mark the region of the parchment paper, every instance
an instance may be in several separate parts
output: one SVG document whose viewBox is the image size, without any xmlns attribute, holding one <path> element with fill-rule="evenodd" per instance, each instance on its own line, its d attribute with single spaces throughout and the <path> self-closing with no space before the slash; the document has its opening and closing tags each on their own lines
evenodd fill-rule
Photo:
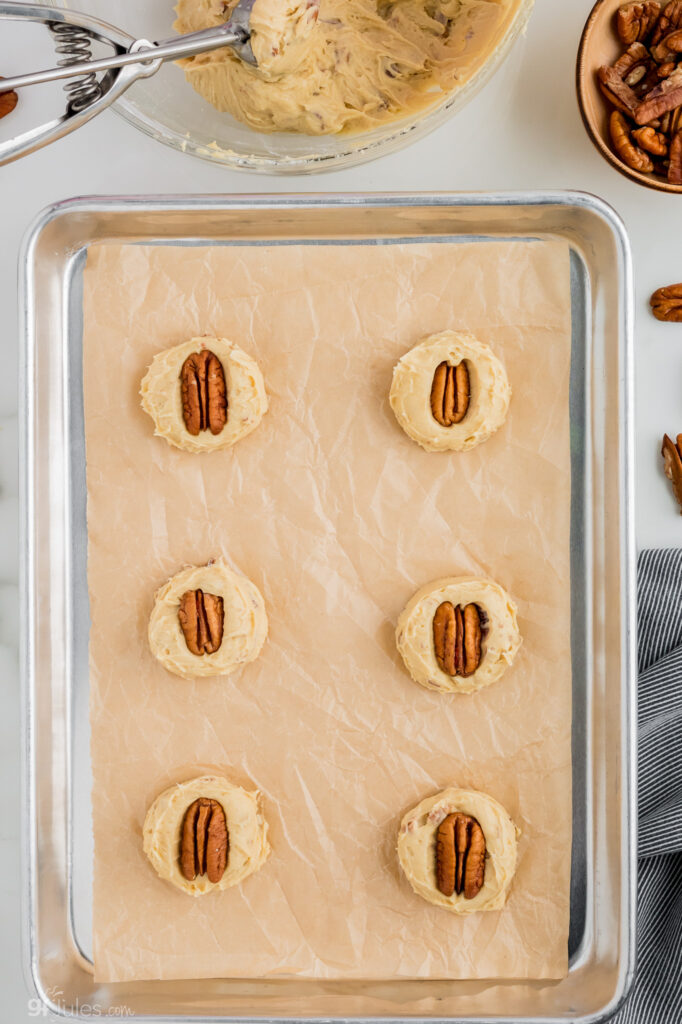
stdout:
<svg viewBox="0 0 682 1024">
<path fill-rule="evenodd" d="M 94 835 L 94 955 L 97 980 L 294 975 L 324 978 L 558 978 L 566 973 L 571 839 L 569 531 L 569 426 L 570 305 L 568 248 L 561 242 L 205 247 L 98 245 L 90 248 L 85 276 L 84 374 L 88 496 L 91 694 Z M 412 892 L 397 863 L 394 845 L 401 816 L 424 797 L 452 783 L 482 789 L 502 802 L 522 830 L 518 871 L 505 910 L 462 918 L 429 906 Z M 274 854 L 261 871 L 237 888 L 193 900 L 157 877 L 142 851 L 141 829 L 148 805 L 169 784 L 212 770 L 262 792 Z M 504 678 L 476 695 L 449 697 L 425 691 L 410 680 L 395 649 L 393 626 L 415 589 L 438 576 L 478 573 L 499 581 L 517 599 L 524 646 Z M 399 429 L 387 402 L 392 366 L 421 337 L 446 328 L 468 328 L 490 344 L 506 365 L 514 392 L 507 424 L 491 440 L 467 454 L 426 454 Z M 260 428 L 230 451 L 200 456 L 179 452 L 157 437 L 137 398 L 140 381 L 155 352 L 202 333 L 225 335 L 257 357 L 272 403 Z M 148 651 L 146 632 L 155 590 L 180 568 L 221 554 L 264 592 L 270 621 L 269 638 L 260 659 L 229 678 L 188 682 L 168 674 Z"/>
</svg>

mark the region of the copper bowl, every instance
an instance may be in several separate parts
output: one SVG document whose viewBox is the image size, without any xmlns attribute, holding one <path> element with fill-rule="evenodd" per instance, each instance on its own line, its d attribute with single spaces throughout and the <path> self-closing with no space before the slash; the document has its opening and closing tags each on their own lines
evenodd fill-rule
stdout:
<svg viewBox="0 0 682 1024">
<path fill-rule="evenodd" d="M 613 64 L 624 50 L 615 30 L 615 15 L 626 0 L 597 0 L 585 25 L 579 46 L 576 71 L 576 84 L 579 107 L 585 127 L 592 141 L 603 157 L 624 176 L 646 187 L 669 193 L 682 193 L 682 185 L 672 184 L 654 175 L 634 170 L 624 163 L 612 149 L 608 122 L 611 108 L 599 88 L 597 77 L 597 69 L 604 64 Z"/>
</svg>

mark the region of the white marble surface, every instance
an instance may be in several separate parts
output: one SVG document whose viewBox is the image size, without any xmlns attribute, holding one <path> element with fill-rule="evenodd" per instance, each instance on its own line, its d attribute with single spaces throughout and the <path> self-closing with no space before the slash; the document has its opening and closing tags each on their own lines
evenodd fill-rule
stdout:
<svg viewBox="0 0 682 1024">
<path fill-rule="evenodd" d="M 16 638 L 17 634 L 17 355 L 22 342 L 17 321 L 17 252 L 25 228 L 48 203 L 73 195 L 144 193 L 393 190 L 476 190 L 568 188 L 594 192 L 611 203 L 622 216 L 632 239 L 635 267 L 637 414 L 637 545 L 677 546 L 682 539 L 682 523 L 662 474 L 658 449 L 663 431 L 682 431 L 682 325 L 658 324 L 648 312 L 647 297 L 658 285 L 682 280 L 682 198 L 651 193 L 625 180 L 603 162 L 588 140 L 578 114 L 573 85 L 575 52 L 591 0 L 538 0 L 529 30 L 493 81 L 456 119 L 408 150 L 363 167 L 318 177 L 277 179 L 226 171 L 159 146 L 109 112 L 77 134 L 0 172 L 0 336 L 3 364 L 0 380 L 0 676 L 2 691 L 0 726 L 0 894 L 0 982 L 3 1020 L 17 1024 L 31 1019 L 20 956 L 20 736 Z M 30 42 L 9 25 L 0 32 L 0 72 L 6 74 L 35 69 L 37 58 Z M 135 3 L 131 0 L 127 29 L 135 32 Z"/>
</svg>

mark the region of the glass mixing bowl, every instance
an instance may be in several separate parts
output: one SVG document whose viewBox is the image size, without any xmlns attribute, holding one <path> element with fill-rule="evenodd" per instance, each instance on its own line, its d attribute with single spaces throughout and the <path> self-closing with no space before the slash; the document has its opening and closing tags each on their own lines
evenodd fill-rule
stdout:
<svg viewBox="0 0 682 1024">
<path fill-rule="evenodd" d="M 132 124 L 153 138 L 176 149 L 228 167 L 266 173 L 294 174 L 309 173 L 356 165 L 401 148 L 427 134 L 464 106 L 485 83 L 499 66 L 526 25 L 535 0 L 519 0 L 502 40 L 470 80 L 430 108 L 408 118 L 397 120 L 360 135 L 307 136 L 289 133 L 267 134 L 258 133 L 227 114 L 219 112 L 199 96 L 185 80 L 183 70 L 171 63 L 165 63 L 154 77 L 136 82 L 113 108 Z M 173 0 L 147 0 L 140 4 L 122 0 L 46 0 L 52 6 L 83 11 L 136 36 L 154 40 L 173 38 Z"/>
</svg>

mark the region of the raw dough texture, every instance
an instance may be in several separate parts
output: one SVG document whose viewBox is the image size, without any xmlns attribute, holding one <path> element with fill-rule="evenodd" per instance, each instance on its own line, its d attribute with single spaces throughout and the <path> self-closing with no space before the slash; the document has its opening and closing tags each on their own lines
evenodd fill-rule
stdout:
<svg viewBox="0 0 682 1024">
<path fill-rule="evenodd" d="M 471 693 L 497 681 L 512 662 L 522 642 L 517 623 L 515 603 L 503 588 L 494 582 L 473 576 L 443 578 L 423 586 L 411 599 L 399 617 L 396 630 L 397 647 L 412 678 L 425 688 L 450 693 Z M 433 636 L 433 617 L 439 605 L 446 600 L 457 606 L 476 603 L 487 615 L 487 632 L 483 637 L 481 662 L 477 670 L 468 677 L 456 676 L 452 677 L 440 668 L 436 658 Z"/>
<path fill-rule="evenodd" d="M 447 94 L 463 85 L 481 68 L 505 36 L 520 5 L 520 0 L 335 0 L 321 0 L 318 13 L 318 0 L 256 0 L 252 14 L 252 46 L 260 67 L 249 67 L 227 48 L 181 60 L 189 83 L 218 110 L 230 113 L 260 132 L 290 131 L 314 135 L 343 132 L 362 132 L 436 104 Z M 184 33 L 221 25 L 237 0 L 178 0 L 175 30 Z"/>
<path fill-rule="evenodd" d="M 511 397 L 511 389 L 504 366 L 489 347 L 469 333 L 446 331 L 427 338 L 404 355 L 395 366 L 390 394 L 390 405 L 400 425 L 407 434 L 427 451 L 466 451 L 485 441 L 504 424 Z M 431 411 L 430 397 L 436 368 L 444 361 L 455 365 L 466 360 L 470 382 L 470 404 L 464 419 L 459 423 L 446 427 L 437 422 Z"/>
<path fill-rule="evenodd" d="M 498 910 L 504 906 L 516 866 L 518 829 L 503 807 L 491 797 L 480 792 L 452 787 L 422 801 L 403 818 L 398 835 L 398 855 L 401 866 L 414 891 L 428 902 L 462 915 L 483 911 Z M 436 876 L 436 833 L 439 825 L 449 814 L 459 812 L 469 815 L 479 822 L 486 840 L 486 858 L 484 886 L 473 899 L 466 899 L 463 894 L 447 897 L 438 890 Z"/>
<path fill-rule="evenodd" d="M 154 421 L 156 435 L 164 437 L 171 445 L 192 452 L 213 451 L 231 446 L 254 430 L 267 410 L 268 401 L 261 372 L 255 360 L 235 344 L 226 339 L 205 336 L 196 338 L 159 353 L 155 356 L 141 384 L 142 407 Z M 227 387 L 228 403 L 228 419 L 223 429 L 217 436 L 205 429 L 195 437 L 187 431 L 183 417 L 180 378 L 181 369 L 188 356 L 207 348 L 216 355 L 222 364 Z"/>
<path fill-rule="evenodd" d="M 159 795 L 148 810 L 143 827 L 143 849 L 159 876 L 195 898 L 213 890 L 222 890 L 238 884 L 261 868 L 271 852 L 267 837 L 268 827 L 260 808 L 260 792 L 246 790 L 219 776 L 203 776 L 172 786 Z M 197 876 L 193 881 L 186 880 L 180 869 L 179 856 L 182 824 L 187 808 L 199 797 L 213 798 L 221 804 L 225 813 L 229 837 L 229 851 L 226 869 L 220 881 L 212 884 L 206 875 Z"/>
<path fill-rule="evenodd" d="M 257 61 L 259 71 L 263 77 L 277 77 L 296 72 L 308 53 L 312 40 L 319 12 L 320 0 L 256 0 L 250 16 L 252 50 Z"/>
<path fill-rule="evenodd" d="M 256 658 L 260 652 L 267 636 L 268 622 L 263 599 L 259 590 L 249 579 L 234 572 L 219 558 L 205 566 L 187 568 L 173 577 L 157 592 L 148 630 L 150 648 L 155 657 L 172 673 L 187 678 L 227 675 Z M 198 589 L 223 598 L 224 622 L 223 637 L 219 649 L 211 654 L 195 655 L 188 649 L 178 616 L 178 609 L 182 595 L 187 591 Z"/>
</svg>

